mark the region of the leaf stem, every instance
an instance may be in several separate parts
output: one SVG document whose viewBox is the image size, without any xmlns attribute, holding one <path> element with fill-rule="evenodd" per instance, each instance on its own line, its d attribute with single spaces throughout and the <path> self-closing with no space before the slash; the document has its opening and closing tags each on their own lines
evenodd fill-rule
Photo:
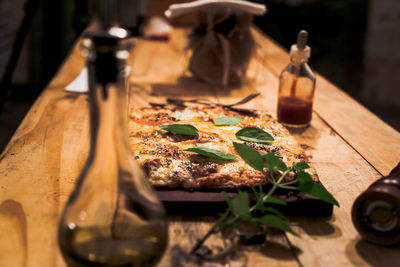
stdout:
<svg viewBox="0 0 400 267">
<path fill-rule="evenodd" d="M 271 183 L 275 183 L 275 180 L 273 175 L 271 171 L 269 171 L 269 178 Z"/>
<path fill-rule="evenodd" d="M 279 185 L 279 188 L 291 190 L 298 190 L 298 188 L 293 186 Z"/>
<path fill-rule="evenodd" d="M 262 198 L 263 202 L 265 202 L 273 193 L 279 185 L 280 183 L 283 179 L 292 169 L 293 168 L 289 168 L 284 172 L 283 172 L 281 176 L 279 178 L 276 183 L 273 183 L 273 186 L 266 195 Z"/>
<path fill-rule="evenodd" d="M 230 210 L 228 208 L 226 211 L 209 230 L 202 238 L 198 240 L 195 247 L 192 249 L 190 253 L 192 254 L 200 248 L 208 238 L 208 237 L 217 232 L 217 228 L 220 227 L 219 225 L 222 221 L 226 219 L 226 218 L 229 214 Z M 223 227 L 219 229 L 222 230 Z"/>
<path fill-rule="evenodd" d="M 199 239 L 196 245 L 191 251 L 192 254 L 196 252 L 205 242 L 211 235 L 218 232 L 222 230 L 225 226 L 221 227 L 220 224 L 223 221 L 227 218 L 230 212 L 230 211 L 229 207 L 226 212 L 221 216 L 209 230 L 201 239 Z M 285 171 L 284 171 L 277 181 L 272 183 L 273 185 L 266 195 L 263 197 L 258 198 L 256 203 L 252 206 L 249 209 L 249 213 L 250 213 L 254 212 L 261 203 L 266 201 L 275 191 L 278 187 L 281 187 L 280 183 L 281 183 L 284 178 L 289 172 L 293 170 L 293 168 L 289 168 Z M 240 216 L 236 215 L 230 219 L 226 222 L 226 225 L 230 225 L 234 223 L 239 219 L 240 219 Z M 261 188 L 259 188 L 262 194 L 262 186 L 259 187 Z M 270 172 L 271 177 L 273 177 L 272 173 Z"/>
<path fill-rule="evenodd" d="M 286 186 L 298 183 L 298 181 L 296 178 L 295 180 L 285 183 L 280 184 Z"/>
</svg>

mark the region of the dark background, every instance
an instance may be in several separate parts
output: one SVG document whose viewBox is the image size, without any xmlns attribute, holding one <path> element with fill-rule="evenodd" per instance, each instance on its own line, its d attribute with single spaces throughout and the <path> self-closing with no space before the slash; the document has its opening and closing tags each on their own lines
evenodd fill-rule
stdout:
<svg viewBox="0 0 400 267">
<path fill-rule="evenodd" d="M 312 55 L 310 61 L 311 67 L 337 85 L 370 109 L 393 127 L 400 131 L 400 93 L 397 91 L 397 100 L 389 104 L 384 101 L 375 101 L 374 97 L 366 97 L 370 81 L 365 78 L 368 73 L 368 59 L 372 55 L 366 51 L 368 40 L 372 40 L 373 32 L 368 30 L 372 27 L 379 27 L 379 22 L 375 26 L 372 8 L 376 8 L 376 3 L 383 5 L 389 3 L 392 7 L 395 0 L 283 0 L 267 0 L 268 13 L 264 16 L 255 18 L 255 24 L 284 47 L 288 50 L 295 41 L 299 30 L 306 29 L 310 34 L 309 43 L 312 48 Z M 34 14 L 34 19 L 30 26 L 29 33 L 24 42 L 23 50 L 10 84 L 2 98 L 5 102 L 0 114 L 0 152 L 2 150 L 34 101 L 55 73 L 64 60 L 76 39 L 89 22 L 93 14 L 93 0 L 57 0 L 33 0 L 38 2 L 38 7 Z M 5 54 L 4 37 L 10 38 L 7 28 L 18 28 L 24 15 L 13 18 L 13 13 L 7 13 L 9 17 L 1 16 L 8 9 L 19 10 L 23 9 L 26 0 L 0 0 L 0 49 Z M 172 1 L 154 0 L 149 6 L 151 14 L 162 12 Z M 394 13 L 397 17 L 378 17 L 393 23 L 400 23 L 400 4 L 394 4 L 399 10 L 395 11 L 388 9 L 387 14 Z M 393 42 L 397 42 L 400 48 L 400 34 L 396 39 L 394 34 Z M 0 63 L 4 69 L 7 63 L 3 56 Z M 387 51 L 387 57 L 391 58 L 391 53 L 400 54 L 395 51 Z M 381 61 L 382 66 L 393 66 Z M 396 69 L 400 71 L 400 60 Z M 254 2 L 266 2 L 260 0 Z M 5 74 L 0 71 L 0 75 Z"/>
<path fill-rule="evenodd" d="M 357 97 L 360 94 L 363 68 L 364 43 L 365 43 L 368 8 L 368 1 L 362 0 L 336 0 L 334 1 L 302 1 L 295 5 L 288 5 L 286 1 L 270 1 L 267 6 L 269 12 L 263 17 L 255 18 L 255 23 L 269 35 L 288 50 L 290 50 L 290 46 L 295 43 L 298 32 L 303 29 L 309 31 L 309 44 L 312 49 L 312 53 L 309 63 L 315 70 L 345 90 L 353 96 Z"/>
</svg>

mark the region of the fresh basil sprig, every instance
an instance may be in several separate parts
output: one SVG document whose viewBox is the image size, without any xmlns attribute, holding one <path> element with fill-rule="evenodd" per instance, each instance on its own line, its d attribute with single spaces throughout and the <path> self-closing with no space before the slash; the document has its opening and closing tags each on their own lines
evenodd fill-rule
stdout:
<svg viewBox="0 0 400 267">
<path fill-rule="evenodd" d="M 195 152 L 196 153 L 209 158 L 220 160 L 232 160 L 236 158 L 236 156 L 232 154 L 227 153 L 217 150 L 205 147 L 198 146 L 196 147 L 185 149 L 185 151 Z"/>
<path fill-rule="evenodd" d="M 227 126 L 240 124 L 242 120 L 243 119 L 239 117 L 235 117 L 227 116 L 226 117 L 222 117 L 214 118 L 214 125 L 219 126 Z"/>
<path fill-rule="evenodd" d="M 199 133 L 197 129 L 193 126 L 188 124 L 166 124 L 164 125 L 159 125 L 159 128 L 169 132 L 184 135 L 191 135 L 195 136 Z"/>
<path fill-rule="evenodd" d="M 247 127 L 240 130 L 236 133 L 236 137 L 241 140 L 246 141 L 260 143 L 269 143 L 274 141 L 274 138 L 268 133 L 256 127 Z"/>
<path fill-rule="evenodd" d="M 299 184 L 298 183 L 297 189 L 303 192 L 307 193 L 320 199 L 330 204 L 335 205 L 339 207 L 339 204 L 335 198 L 320 184 L 313 181 L 309 174 L 303 171 L 300 171 L 296 173 Z"/>
<path fill-rule="evenodd" d="M 272 183 L 278 187 L 302 191 L 316 197 L 325 202 L 338 206 L 340 205 L 329 192 L 320 184 L 314 181 L 308 173 L 303 170 L 311 168 L 306 162 L 300 162 L 294 163 L 292 167 L 287 167 L 285 163 L 277 156 L 272 153 L 268 153 L 265 155 L 261 155 L 258 151 L 251 147 L 244 144 L 236 143 L 234 141 L 233 145 L 238 153 L 251 167 L 264 173 L 270 175 L 277 172 L 281 174 L 281 176 L 276 182 L 274 177 Z M 277 183 L 291 172 L 295 175 L 295 180 L 289 183 L 290 185 L 294 184 L 298 185 L 295 187 L 291 186 L 289 187 L 284 184 Z M 262 168 L 261 166 L 260 159 L 263 163 Z"/>
<path fill-rule="evenodd" d="M 304 162 L 295 163 L 289 167 L 277 156 L 271 153 L 261 153 L 253 148 L 240 143 L 233 143 L 237 153 L 243 158 L 243 160 L 252 167 L 265 175 L 265 179 L 271 183 L 272 187 L 264 194 L 261 184 L 258 189 L 252 188 L 254 194 L 256 198 L 256 202 L 251 204 L 249 196 L 247 192 L 239 191 L 237 195 L 232 198 L 226 193 L 222 192 L 228 206 L 227 210 L 220 217 L 217 221 L 204 236 L 200 239 L 192 250 L 193 253 L 203 246 L 208 237 L 218 233 L 229 227 L 237 228 L 237 220 L 247 221 L 259 229 L 260 233 L 248 235 L 240 233 L 240 229 L 236 229 L 240 240 L 246 243 L 254 242 L 259 244 L 265 240 L 262 235 L 266 236 L 265 226 L 273 227 L 282 231 L 297 235 L 286 223 L 287 219 L 284 215 L 279 212 L 278 207 L 287 203 L 272 196 L 276 189 L 296 190 L 304 192 L 316 197 L 325 202 L 338 206 L 340 205 L 335 198 L 320 184 L 312 180 L 311 176 L 304 170 L 310 168 L 308 164 Z M 294 177 L 292 181 L 284 182 L 284 178 L 290 174 Z M 273 208 L 271 204 L 275 205 Z"/>
</svg>

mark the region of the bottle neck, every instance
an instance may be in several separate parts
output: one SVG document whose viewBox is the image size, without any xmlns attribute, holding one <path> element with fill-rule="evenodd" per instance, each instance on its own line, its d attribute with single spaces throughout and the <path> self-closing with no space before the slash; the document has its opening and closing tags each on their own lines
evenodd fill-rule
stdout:
<svg viewBox="0 0 400 267">
<path fill-rule="evenodd" d="M 308 58 L 304 57 L 297 57 L 294 56 L 290 57 L 290 60 L 291 64 L 298 66 L 304 63 L 308 63 Z"/>
<path fill-rule="evenodd" d="M 127 92 L 125 84 L 126 76 L 123 71 L 119 71 L 117 82 L 104 85 L 96 82 L 93 74 L 96 69 L 92 67 L 88 67 L 89 75 L 90 128 L 91 138 L 91 146 L 88 161 L 88 165 L 96 166 L 95 168 L 103 168 L 109 173 L 116 171 L 119 173 L 114 173 L 118 179 L 109 179 L 114 175 L 105 176 L 101 176 L 108 181 L 105 183 L 108 187 L 113 186 L 113 181 L 119 183 L 119 190 L 132 192 L 131 197 L 137 194 L 141 195 L 140 199 L 134 200 L 141 202 L 141 205 L 146 206 L 145 212 L 151 212 L 159 208 L 157 199 L 148 183 L 141 181 L 145 178 L 140 168 L 136 163 L 131 153 L 128 141 L 127 119 L 128 115 L 127 110 Z M 93 176 L 98 184 L 101 177 L 97 176 Z M 122 196 L 118 201 L 125 201 L 126 196 Z"/>
<path fill-rule="evenodd" d="M 90 116 L 91 147 L 90 158 L 94 159 L 98 156 L 100 157 L 106 155 L 114 155 L 118 158 L 125 157 L 120 153 L 127 153 L 128 144 L 127 139 L 127 127 L 126 123 L 127 111 L 126 104 L 127 100 L 123 74 L 119 73 L 116 82 L 108 83 L 99 83 L 96 79 L 95 73 L 96 69 L 95 65 L 88 62 L 89 80 L 89 88 Z"/>
</svg>

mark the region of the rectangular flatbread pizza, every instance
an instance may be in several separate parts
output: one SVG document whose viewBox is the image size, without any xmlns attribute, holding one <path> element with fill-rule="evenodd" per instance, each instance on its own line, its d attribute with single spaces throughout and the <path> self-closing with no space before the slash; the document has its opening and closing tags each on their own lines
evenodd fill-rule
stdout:
<svg viewBox="0 0 400 267">
<path fill-rule="evenodd" d="M 266 153 L 270 152 L 282 158 L 283 162 L 288 166 L 301 161 L 309 163 L 305 152 L 288 130 L 268 114 L 258 111 L 250 111 L 246 112 L 228 109 L 218 106 L 202 106 L 186 107 L 169 106 L 165 107 L 144 107 L 130 110 L 128 129 L 129 129 L 129 142 L 133 155 L 146 174 L 153 186 L 157 188 L 196 190 L 227 190 L 244 189 L 268 183 L 263 174 L 250 166 L 237 154 L 232 142 L 240 142 L 252 147 L 258 151 Z M 238 140 L 235 133 L 246 127 L 258 128 L 268 133 L 273 137 L 274 141 L 267 143 L 261 143 Z M 185 150 L 200 146 L 235 155 L 235 160 L 216 160 Z M 183 135 L 162 130 L 159 125 L 183 124 L 195 127 L 198 131 L 198 135 Z M 220 126 L 215 125 L 214 120 L 222 117 L 232 117 L 241 118 L 240 124 Z M 319 181 L 313 166 L 307 171 L 315 181 Z M 287 183 L 295 178 L 289 175 L 285 178 Z M 179 114 L 178 122 L 176 114 Z"/>
</svg>

